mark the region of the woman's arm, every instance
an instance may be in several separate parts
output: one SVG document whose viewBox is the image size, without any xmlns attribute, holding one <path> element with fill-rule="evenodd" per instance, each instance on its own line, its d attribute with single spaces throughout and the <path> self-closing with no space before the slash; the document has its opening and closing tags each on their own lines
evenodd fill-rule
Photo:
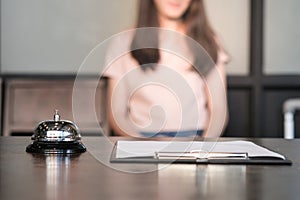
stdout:
<svg viewBox="0 0 300 200">
<path fill-rule="evenodd" d="M 128 115 L 128 108 L 127 103 L 129 99 L 128 93 L 127 89 L 124 84 L 118 84 L 118 83 L 115 79 L 109 78 L 108 85 L 107 97 L 108 97 L 107 101 L 108 119 L 110 127 L 117 135 L 124 136 L 140 137 L 140 135 L 137 130 L 132 123 Z"/>
<path fill-rule="evenodd" d="M 225 62 L 214 67 L 209 73 L 206 77 L 206 83 L 207 87 L 206 92 L 208 100 L 209 120 L 206 131 L 205 130 L 204 137 L 214 138 L 221 136 L 227 124 L 228 120 L 228 116 L 227 93 L 227 87 L 225 67 Z"/>
</svg>

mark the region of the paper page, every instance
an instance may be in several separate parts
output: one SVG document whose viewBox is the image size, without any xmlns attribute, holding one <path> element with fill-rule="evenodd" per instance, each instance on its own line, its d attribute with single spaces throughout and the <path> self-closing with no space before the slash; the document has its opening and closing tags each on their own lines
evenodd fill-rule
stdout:
<svg viewBox="0 0 300 200">
<path fill-rule="evenodd" d="M 208 143 L 210 142 L 191 141 L 187 142 L 179 141 L 118 141 L 117 145 L 116 158 L 126 158 L 149 157 L 154 157 L 155 152 L 188 152 L 196 150 L 200 150 L 204 143 Z M 269 150 L 265 148 L 248 141 L 227 141 L 223 142 L 218 142 L 214 144 L 210 144 L 214 147 L 211 152 L 238 153 L 247 152 L 249 157 L 271 157 L 285 159 L 285 157 L 275 152 Z"/>
</svg>

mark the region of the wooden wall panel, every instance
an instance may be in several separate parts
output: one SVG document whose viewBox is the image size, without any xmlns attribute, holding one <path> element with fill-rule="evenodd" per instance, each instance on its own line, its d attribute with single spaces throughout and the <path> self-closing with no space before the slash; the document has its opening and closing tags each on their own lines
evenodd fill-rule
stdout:
<svg viewBox="0 0 300 200">
<path fill-rule="evenodd" d="M 47 80 L 31 79 L 10 79 L 5 82 L 4 122 L 3 133 L 6 136 L 15 134 L 32 133 L 34 129 L 41 120 L 53 120 L 54 110 L 58 109 L 61 116 L 61 119 L 74 121 L 72 109 L 72 101 L 73 103 L 72 95 L 74 80 L 59 80 L 51 79 Z M 82 95 L 80 97 L 80 103 L 83 105 L 79 108 L 81 113 L 80 118 L 76 119 L 76 123 L 83 134 L 84 133 L 103 134 L 98 124 L 100 123 L 102 127 L 107 131 L 107 126 L 106 119 L 107 119 L 105 110 L 106 100 L 105 92 L 106 86 L 104 82 L 100 82 L 95 95 L 95 110 L 92 111 L 87 109 L 86 103 L 85 99 L 86 95 L 90 95 L 94 88 L 90 88 L 95 84 L 91 84 L 93 80 L 82 80 L 80 86 L 80 91 Z M 95 111 L 99 121 L 95 122 L 92 118 Z"/>
<path fill-rule="evenodd" d="M 283 117 L 283 102 L 288 99 L 291 98 L 300 97 L 300 90 L 294 89 L 266 89 L 268 90 L 264 90 L 263 97 L 263 109 L 261 112 L 262 118 L 263 120 L 261 130 L 261 137 L 283 137 L 283 126 L 284 128 L 283 122 L 284 118 Z M 300 135 L 300 127 L 297 126 L 297 120 L 299 121 L 298 117 L 295 114 L 296 127 L 296 131 L 297 135 Z"/>
<path fill-rule="evenodd" d="M 229 117 L 229 122 L 225 132 L 223 136 L 238 137 L 246 137 L 250 136 L 250 91 L 246 89 L 229 89 L 228 91 Z"/>
</svg>

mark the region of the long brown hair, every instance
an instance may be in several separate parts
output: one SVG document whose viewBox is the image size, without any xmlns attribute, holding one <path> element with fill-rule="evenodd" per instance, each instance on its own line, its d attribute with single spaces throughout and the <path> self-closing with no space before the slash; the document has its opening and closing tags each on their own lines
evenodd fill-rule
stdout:
<svg viewBox="0 0 300 200">
<path fill-rule="evenodd" d="M 203 0 L 192 0 L 189 7 L 182 17 L 183 22 L 186 27 L 186 34 L 195 40 L 202 45 L 216 64 L 218 57 L 218 50 L 219 48 L 215 39 L 215 34 L 208 21 L 205 10 L 205 6 Z M 131 44 L 131 54 L 135 60 L 136 59 L 143 69 L 149 68 L 155 68 L 153 64 L 159 62 L 160 56 L 158 46 L 158 35 L 154 37 L 151 37 L 151 41 L 144 38 L 142 33 L 137 33 L 137 31 Z M 137 24 L 137 28 L 150 27 L 159 27 L 158 14 L 153 0 L 140 0 Z M 157 48 L 138 48 L 141 47 L 145 47 L 146 43 L 150 44 Z M 153 65 L 143 65 L 149 63 Z M 197 63 L 197 60 L 193 61 Z"/>
</svg>

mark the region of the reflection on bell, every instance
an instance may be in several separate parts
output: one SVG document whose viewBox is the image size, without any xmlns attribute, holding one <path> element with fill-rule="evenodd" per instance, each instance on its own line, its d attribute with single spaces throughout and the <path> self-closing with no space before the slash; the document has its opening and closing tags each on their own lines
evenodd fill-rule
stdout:
<svg viewBox="0 0 300 200">
<path fill-rule="evenodd" d="M 35 129 L 31 139 L 34 140 L 32 144 L 28 145 L 25 152 L 34 153 L 57 154 L 64 154 L 81 153 L 86 151 L 86 147 L 81 143 L 81 136 L 77 127 L 73 122 L 65 120 L 61 120 L 57 110 L 55 110 L 54 120 L 41 121 Z"/>
</svg>

